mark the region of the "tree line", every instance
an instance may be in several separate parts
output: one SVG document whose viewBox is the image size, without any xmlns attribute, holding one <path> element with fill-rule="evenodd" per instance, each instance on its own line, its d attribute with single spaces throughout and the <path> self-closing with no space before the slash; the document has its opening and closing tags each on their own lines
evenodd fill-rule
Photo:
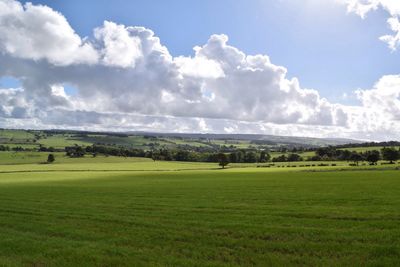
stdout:
<svg viewBox="0 0 400 267">
<path fill-rule="evenodd" d="M 358 165 L 358 163 L 364 161 L 368 162 L 372 165 L 375 164 L 380 160 L 385 160 L 392 163 L 400 159 L 400 150 L 393 147 L 385 147 L 380 150 L 374 150 L 362 152 L 352 151 L 344 149 L 338 149 L 334 147 L 325 147 L 319 148 L 315 151 L 315 155 L 305 158 L 300 155 L 295 153 L 284 154 L 271 158 L 271 154 L 266 151 L 248 150 L 242 149 L 227 153 L 223 151 L 217 152 L 202 152 L 179 149 L 172 149 L 164 148 L 147 151 L 135 148 L 114 147 L 99 145 L 94 145 L 85 147 L 77 146 L 65 147 L 66 155 L 72 157 L 81 157 L 87 154 L 91 154 L 95 157 L 98 154 L 113 156 L 132 157 L 144 157 L 153 159 L 155 161 L 161 160 L 168 161 L 214 162 L 219 162 L 220 154 L 225 154 L 227 159 L 230 163 L 253 163 L 276 162 L 320 161 L 348 161 Z"/>
<path fill-rule="evenodd" d="M 163 148 L 146 151 L 142 149 L 121 147 L 115 147 L 99 145 L 86 146 L 86 147 L 76 145 L 74 146 L 65 147 L 65 152 L 67 156 L 77 158 L 87 155 L 91 155 L 95 157 L 99 154 L 107 156 L 132 157 L 144 157 L 153 159 L 155 161 L 163 160 L 164 161 L 179 161 L 202 162 L 219 162 L 220 152 L 201 152 L 182 149 L 173 149 Z M 268 162 L 271 158 L 270 154 L 264 151 L 254 151 L 238 150 L 238 151 L 227 153 L 229 162 L 236 163 L 245 163 Z"/>
<path fill-rule="evenodd" d="M 319 148 L 315 151 L 315 156 L 309 158 L 309 160 L 316 161 L 353 161 L 357 166 L 360 161 L 368 161 L 371 165 L 375 165 L 378 161 L 382 159 L 388 161 L 392 163 L 400 159 L 400 150 L 393 147 L 384 147 L 380 150 L 371 150 L 363 152 L 352 151 L 345 149 L 338 149 L 334 147 L 325 147 Z"/>
<path fill-rule="evenodd" d="M 346 149 L 342 149 L 335 147 L 325 147 L 317 148 L 312 156 L 304 157 L 297 153 L 289 153 L 273 157 L 265 150 L 259 150 L 239 149 L 229 152 L 222 150 L 215 152 L 200 151 L 178 148 L 172 149 L 168 148 L 164 148 L 149 150 L 145 150 L 138 148 L 134 148 L 100 145 L 82 146 L 76 145 L 66 147 L 63 149 L 55 149 L 52 147 L 39 146 L 38 151 L 45 152 L 65 152 L 67 156 L 77 158 L 89 155 L 95 157 L 99 154 L 107 156 L 130 157 L 143 157 L 150 158 L 156 161 L 162 160 L 167 161 L 215 162 L 242 163 L 286 162 L 311 161 L 345 161 L 352 162 L 355 166 L 364 161 L 374 166 L 380 160 L 384 160 L 393 163 L 400 159 L 400 150 L 394 147 L 385 147 L 380 150 L 373 150 L 362 152 L 353 151 Z M 0 151 L 24 151 L 23 147 L 11 147 L 0 144 Z"/>
</svg>

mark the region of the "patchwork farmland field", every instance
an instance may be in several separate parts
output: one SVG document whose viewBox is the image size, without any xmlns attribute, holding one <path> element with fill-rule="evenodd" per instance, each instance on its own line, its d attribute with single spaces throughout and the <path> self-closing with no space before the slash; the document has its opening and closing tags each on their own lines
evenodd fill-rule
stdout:
<svg viewBox="0 0 400 267">
<path fill-rule="evenodd" d="M 309 167 L 300 169 L 235 167 L 224 170 L 216 169 L 216 164 L 202 163 L 155 162 L 148 160 L 142 160 L 100 157 L 93 159 L 81 159 L 80 163 L 64 161 L 54 164 L 36 164 L 0 165 L 0 265 L 9 266 L 217 266 L 239 266 L 259 265 L 286 266 L 291 265 L 322 266 L 326 265 L 347 266 L 392 266 L 398 263 L 400 247 L 400 232 L 398 225 L 400 218 L 400 171 L 394 170 L 334 171 L 331 166 L 313 173 Z"/>
</svg>

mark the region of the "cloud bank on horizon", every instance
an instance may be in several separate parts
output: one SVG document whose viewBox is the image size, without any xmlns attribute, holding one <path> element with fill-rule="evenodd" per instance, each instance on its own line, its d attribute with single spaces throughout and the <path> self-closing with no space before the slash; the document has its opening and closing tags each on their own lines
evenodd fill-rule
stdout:
<svg viewBox="0 0 400 267">
<path fill-rule="evenodd" d="M 332 103 L 320 96 L 317 90 L 302 88 L 298 80 L 286 78 L 286 67 L 274 65 L 267 55 L 247 55 L 239 49 L 229 45 L 228 35 L 220 34 L 212 35 L 206 43 L 195 47 L 193 56 L 172 56 L 152 30 L 142 27 L 131 27 L 107 21 L 93 31 L 93 36 L 83 38 L 76 33 L 63 15 L 45 5 L 22 4 L 15 0 L 0 0 L 0 77 L 12 77 L 22 82 L 19 88 L 0 88 L 0 127 L 27 128 L 67 128 L 91 130 L 138 130 L 172 132 L 256 133 L 326 137 L 343 137 L 375 140 L 398 139 L 400 128 L 400 75 L 385 75 L 369 90 L 354 90 L 361 104 L 354 106 Z M 381 37 L 394 51 L 400 44 L 399 4 L 392 1 L 360 1 L 350 0 L 345 2 L 350 12 L 354 12 L 362 17 L 370 11 L 379 8 L 387 10 L 394 35 Z M 76 93 L 69 94 L 67 88 L 76 88 Z"/>
</svg>

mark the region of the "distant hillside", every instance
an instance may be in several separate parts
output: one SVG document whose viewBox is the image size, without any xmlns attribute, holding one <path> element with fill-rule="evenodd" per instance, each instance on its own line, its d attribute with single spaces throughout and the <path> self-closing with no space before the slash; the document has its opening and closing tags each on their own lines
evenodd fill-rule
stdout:
<svg viewBox="0 0 400 267">
<path fill-rule="evenodd" d="M 214 152 L 219 150 L 246 149 L 267 149 L 271 151 L 280 151 L 283 149 L 304 149 L 311 150 L 319 147 L 330 146 L 356 146 L 361 142 L 356 140 L 346 139 L 313 138 L 305 137 L 297 137 L 251 134 L 232 134 L 166 133 L 142 132 L 97 132 L 62 130 L 16 130 L 0 129 L 0 145 L 22 149 L 38 149 L 41 147 L 51 147 L 57 149 L 63 149 L 68 146 L 80 145 L 83 146 L 89 146 L 93 144 L 141 149 L 146 151 L 163 148 Z"/>
<path fill-rule="evenodd" d="M 256 141 L 255 143 L 261 144 L 262 143 L 269 145 L 293 145 L 322 147 L 323 146 L 336 146 L 348 144 L 357 144 L 362 143 L 362 141 L 350 139 L 338 138 L 321 138 L 303 137 L 281 136 L 270 135 L 254 134 L 217 134 L 185 133 L 164 133 L 142 132 L 128 132 L 127 134 L 131 135 L 131 134 L 135 135 L 152 136 L 159 138 L 175 138 L 190 139 L 213 140 L 237 140 Z"/>
</svg>

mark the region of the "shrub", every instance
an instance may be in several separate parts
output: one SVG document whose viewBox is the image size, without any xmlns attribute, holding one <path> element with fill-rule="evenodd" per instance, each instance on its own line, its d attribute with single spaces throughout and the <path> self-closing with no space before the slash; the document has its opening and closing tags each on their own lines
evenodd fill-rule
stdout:
<svg viewBox="0 0 400 267">
<path fill-rule="evenodd" d="M 49 154 L 47 159 L 47 163 L 53 163 L 55 160 L 55 158 L 53 154 Z"/>
</svg>

